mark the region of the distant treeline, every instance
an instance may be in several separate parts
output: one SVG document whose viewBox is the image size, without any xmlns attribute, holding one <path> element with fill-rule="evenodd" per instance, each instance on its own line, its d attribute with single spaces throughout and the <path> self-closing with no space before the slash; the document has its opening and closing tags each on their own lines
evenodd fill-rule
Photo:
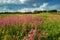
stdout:
<svg viewBox="0 0 60 40">
<path fill-rule="evenodd" d="M 1 12 L 0 14 L 32 14 L 43 13 L 48 12 L 50 13 L 55 12 L 59 12 L 56 10 L 50 10 L 46 11 L 48 10 L 39 11 L 35 10 L 34 12 Z"/>
<path fill-rule="evenodd" d="M 49 11 L 45 10 L 43 11 L 34 11 L 34 13 L 43 13 L 48 12 L 50 13 L 55 12 L 59 12 L 56 10 L 47 10 Z"/>
</svg>

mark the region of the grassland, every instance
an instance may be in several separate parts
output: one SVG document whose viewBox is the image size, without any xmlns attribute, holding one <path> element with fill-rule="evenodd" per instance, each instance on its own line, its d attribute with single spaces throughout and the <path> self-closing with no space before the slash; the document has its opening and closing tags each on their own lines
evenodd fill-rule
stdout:
<svg viewBox="0 0 60 40">
<path fill-rule="evenodd" d="M 60 40 L 60 15 L 57 14 L 60 14 L 60 13 L 56 14 L 48 13 L 42 13 L 40 14 L 0 14 L 0 40 Z"/>
</svg>

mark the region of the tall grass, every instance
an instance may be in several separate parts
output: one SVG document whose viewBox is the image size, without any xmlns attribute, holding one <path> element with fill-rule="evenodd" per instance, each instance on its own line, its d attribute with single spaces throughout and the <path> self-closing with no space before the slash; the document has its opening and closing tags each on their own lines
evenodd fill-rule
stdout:
<svg viewBox="0 0 60 40">
<path fill-rule="evenodd" d="M 0 16 L 0 40 L 60 40 L 60 17 L 58 17 L 58 15 L 56 15 L 56 16 L 52 14 L 49 14 L 47 13 L 47 14 L 19 14 L 20 15 L 16 14 L 16 15 L 10 15 L 10 16 L 7 16 L 5 15 L 5 16 L 3 15 L 3 16 Z M 3 17 L 4 16 L 4 17 Z M 55 16 L 55 17 L 54 17 Z"/>
</svg>

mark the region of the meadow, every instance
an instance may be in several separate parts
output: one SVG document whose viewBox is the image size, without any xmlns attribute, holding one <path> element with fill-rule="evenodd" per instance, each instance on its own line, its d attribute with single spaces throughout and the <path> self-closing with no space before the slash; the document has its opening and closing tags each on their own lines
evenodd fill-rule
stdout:
<svg viewBox="0 0 60 40">
<path fill-rule="evenodd" d="M 48 13 L 41 13 L 39 14 L 0 14 L 0 40 L 60 40 L 60 14 L 59 16 L 60 13 L 56 14 Z"/>
</svg>

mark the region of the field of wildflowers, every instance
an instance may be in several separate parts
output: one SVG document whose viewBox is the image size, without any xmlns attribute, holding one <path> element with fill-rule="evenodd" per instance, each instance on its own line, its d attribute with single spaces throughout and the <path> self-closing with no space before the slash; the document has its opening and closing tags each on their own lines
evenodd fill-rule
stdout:
<svg viewBox="0 0 60 40">
<path fill-rule="evenodd" d="M 45 13 L 46 14 L 43 13 L 41 14 L 1 14 L 0 17 L 0 40 L 60 40 L 60 15 L 55 14 L 51 14 Z"/>
</svg>

